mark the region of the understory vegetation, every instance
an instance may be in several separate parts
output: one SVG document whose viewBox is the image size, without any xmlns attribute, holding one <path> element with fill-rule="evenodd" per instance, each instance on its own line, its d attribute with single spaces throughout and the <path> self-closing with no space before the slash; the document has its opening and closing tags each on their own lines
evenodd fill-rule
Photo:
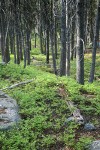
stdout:
<svg viewBox="0 0 100 150">
<path fill-rule="evenodd" d="M 72 77 L 76 78 L 75 71 L 75 61 L 71 61 L 71 77 L 61 77 L 57 76 L 52 73 L 52 65 L 45 65 L 45 56 L 38 53 L 38 49 L 34 49 L 31 53 L 34 57 L 31 61 L 31 65 L 24 68 L 22 63 L 19 65 L 13 64 L 13 58 L 8 64 L 4 65 L 0 64 L 0 88 L 1 90 L 14 84 L 31 79 L 34 80 L 30 83 L 16 87 L 12 89 L 7 89 L 3 91 L 15 99 L 16 99 L 19 106 L 19 112 L 21 116 L 21 121 L 13 129 L 5 131 L 0 131 L 0 149 L 3 150 L 84 150 L 85 148 L 92 140 L 100 138 L 100 66 L 99 68 L 100 62 L 100 54 L 97 53 L 95 78 L 94 83 L 90 84 L 88 82 L 88 77 L 90 69 L 91 59 L 91 54 L 85 54 L 85 85 L 79 85 Z M 71 113 L 67 105 L 67 100 L 73 101 L 75 105 L 79 108 L 86 122 L 91 122 L 96 126 L 97 130 L 91 132 L 85 131 L 83 127 L 73 122 L 66 122 L 67 118 L 71 116 Z M 63 99 L 59 91 L 62 87 L 64 85 L 67 95 L 66 99 Z"/>
</svg>

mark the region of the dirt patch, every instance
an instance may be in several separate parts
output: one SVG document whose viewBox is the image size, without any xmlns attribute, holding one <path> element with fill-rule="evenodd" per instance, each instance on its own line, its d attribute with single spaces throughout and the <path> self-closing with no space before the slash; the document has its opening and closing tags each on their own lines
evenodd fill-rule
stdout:
<svg viewBox="0 0 100 150">
<path fill-rule="evenodd" d="M 75 134 L 75 138 L 77 142 L 81 136 L 82 138 L 83 136 L 86 137 L 92 137 L 96 139 L 94 140 L 100 140 L 100 127 L 95 130 L 91 131 L 87 131 L 83 129 L 85 128 L 81 127 L 80 128 L 76 130 Z"/>
</svg>

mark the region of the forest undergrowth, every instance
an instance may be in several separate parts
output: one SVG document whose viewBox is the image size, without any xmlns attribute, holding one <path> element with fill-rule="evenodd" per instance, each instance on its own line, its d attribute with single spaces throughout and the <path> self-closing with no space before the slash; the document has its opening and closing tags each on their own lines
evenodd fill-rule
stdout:
<svg viewBox="0 0 100 150">
<path fill-rule="evenodd" d="M 100 53 L 97 54 L 96 65 L 95 79 L 93 83 L 89 85 L 88 81 L 90 69 L 91 59 L 91 54 L 85 53 L 85 85 L 79 85 L 75 80 L 76 75 L 75 74 L 75 60 L 71 62 L 71 77 L 63 77 L 55 76 L 52 72 L 52 65 L 45 65 L 45 56 L 39 54 L 33 51 L 31 53 L 35 59 L 31 61 L 31 65 L 23 69 L 23 62 L 19 65 L 13 64 L 13 60 L 5 65 L 0 64 L 0 88 L 1 90 L 14 84 L 31 79 L 34 80 L 30 83 L 16 87 L 12 89 L 7 89 L 3 91 L 15 99 L 16 99 L 19 106 L 19 112 L 21 116 L 21 121 L 13 129 L 5 131 L 0 131 L 0 150 L 84 150 L 86 145 L 92 141 L 96 139 L 100 139 Z M 86 122 L 90 122 L 94 124 L 97 129 L 91 132 L 84 130 L 84 127 L 79 125 L 74 122 L 70 122 L 66 123 L 67 118 L 71 116 L 71 113 L 66 103 L 67 100 L 71 100 L 80 110 Z M 58 90 L 63 87 L 61 86 L 64 85 L 67 95 L 66 99 L 63 99 Z"/>
</svg>

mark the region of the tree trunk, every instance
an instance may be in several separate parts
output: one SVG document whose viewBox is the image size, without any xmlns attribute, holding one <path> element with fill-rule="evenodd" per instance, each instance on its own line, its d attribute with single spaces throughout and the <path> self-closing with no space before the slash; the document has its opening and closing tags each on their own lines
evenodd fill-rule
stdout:
<svg viewBox="0 0 100 150">
<path fill-rule="evenodd" d="M 86 46 L 87 42 L 86 44 L 87 40 L 87 32 L 88 34 L 87 29 L 87 0 L 84 0 L 84 40 L 83 38 L 84 42 L 84 46 L 86 47 Z"/>
<path fill-rule="evenodd" d="M 66 9 L 66 14 L 67 14 L 66 18 L 66 22 L 67 34 L 66 41 L 67 39 L 67 48 L 66 61 L 66 75 L 69 76 L 70 74 L 70 23 L 69 25 L 70 21 L 70 4 L 67 0 Z"/>
<path fill-rule="evenodd" d="M 37 33 L 34 33 L 34 46 L 36 49 L 37 45 Z"/>
<path fill-rule="evenodd" d="M 60 76 L 66 76 L 66 0 L 62 0 L 62 4 L 61 9 L 62 9 L 61 20 L 61 55 L 60 70 Z"/>
<path fill-rule="evenodd" d="M 8 34 L 6 40 L 5 53 L 5 61 L 7 64 L 10 60 L 9 45 L 9 39 Z"/>
<path fill-rule="evenodd" d="M 39 30 L 40 34 L 40 49 L 42 55 L 43 53 L 43 24 L 42 11 L 42 2 L 40 0 L 40 32 Z"/>
<path fill-rule="evenodd" d="M 46 32 L 46 63 L 49 64 L 49 27 L 47 27 Z"/>
<path fill-rule="evenodd" d="M 41 21 L 40 28 L 40 49 L 42 55 L 43 53 L 43 38 L 42 27 L 42 23 Z"/>
<path fill-rule="evenodd" d="M 17 64 L 20 64 L 20 55 L 19 42 L 19 36 L 17 32 L 16 33 L 16 42 L 17 54 Z"/>
<path fill-rule="evenodd" d="M 54 21 L 55 19 L 54 23 L 55 29 L 54 34 L 55 38 L 54 36 L 55 44 L 55 56 L 57 60 L 57 25 L 56 16 L 55 18 Z"/>
<path fill-rule="evenodd" d="M 22 34 L 20 32 L 19 39 L 19 43 L 20 55 L 20 60 L 23 60 L 23 52 L 22 48 L 23 50 L 22 43 Z"/>
<path fill-rule="evenodd" d="M 26 42 L 26 36 L 25 39 L 23 37 L 23 42 L 24 54 L 24 69 L 26 66 L 27 55 L 27 51 Z"/>
<path fill-rule="evenodd" d="M 51 18 L 50 29 L 50 33 L 51 47 L 52 57 L 53 61 L 53 65 L 54 73 L 57 74 L 56 63 L 55 53 L 54 48 L 54 10 L 53 12 L 54 8 L 54 0 L 51 0 Z"/>
<path fill-rule="evenodd" d="M 72 20 L 72 26 L 71 30 L 72 28 L 71 39 L 71 46 L 70 59 L 73 60 L 75 49 L 75 45 L 73 44 L 75 43 L 74 40 L 75 35 L 74 37 L 75 33 L 75 20 Z M 75 18 L 75 17 L 74 16 L 74 18 Z"/>
<path fill-rule="evenodd" d="M 25 31 L 27 32 L 26 35 L 26 41 L 27 53 L 27 65 L 30 65 L 30 31 L 29 30 Z"/>
<path fill-rule="evenodd" d="M 3 27 L 4 25 L 2 21 L 1 24 L 1 50 L 2 60 L 4 63 L 4 38 L 5 40 L 4 36 L 4 32 Z"/>
<path fill-rule="evenodd" d="M 77 69 L 76 74 L 76 78 L 78 83 L 80 84 L 84 84 L 84 53 L 83 49 L 84 45 L 83 46 L 84 42 L 83 44 L 84 36 L 84 1 L 82 0 L 77 0 L 77 16 L 76 14 L 77 22 L 77 42 L 76 57 L 76 64 L 77 68 L 75 69 Z"/>
<path fill-rule="evenodd" d="M 4 63 L 5 59 L 5 53 L 4 55 L 5 47 L 5 13 L 4 15 L 5 7 L 5 2 L 3 2 L 3 0 L 1 2 L 1 9 L 2 7 L 1 12 L 1 50 L 2 60 Z"/>
<path fill-rule="evenodd" d="M 97 43 L 97 39 L 99 35 L 98 36 L 99 32 L 100 18 L 100 0 L 98 0 L 98 5 L 96 19 L 95 26 L 94 39 L 93 44 L 92 57 L 92 61 L 90 73 L 89 82 L 92 83 L 94 79 L 95 67 L 96 55 Z"/>
</svg>

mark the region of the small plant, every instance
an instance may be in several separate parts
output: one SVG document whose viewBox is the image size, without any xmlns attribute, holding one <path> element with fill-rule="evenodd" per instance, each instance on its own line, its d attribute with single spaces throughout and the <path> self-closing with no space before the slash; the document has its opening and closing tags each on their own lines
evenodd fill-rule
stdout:
<svg viewBox="0 0 100 150">
<path fill-rule="evenodd" d="M 74 148 L 76 149 L 74 150 L 88 150 L 88 145 L 92 142 L 93 138 L 92 137 L 88 137 L 82 136 L 84 137 L 80 137 L 77 143 L 76 143 Z"/>
</svg>

